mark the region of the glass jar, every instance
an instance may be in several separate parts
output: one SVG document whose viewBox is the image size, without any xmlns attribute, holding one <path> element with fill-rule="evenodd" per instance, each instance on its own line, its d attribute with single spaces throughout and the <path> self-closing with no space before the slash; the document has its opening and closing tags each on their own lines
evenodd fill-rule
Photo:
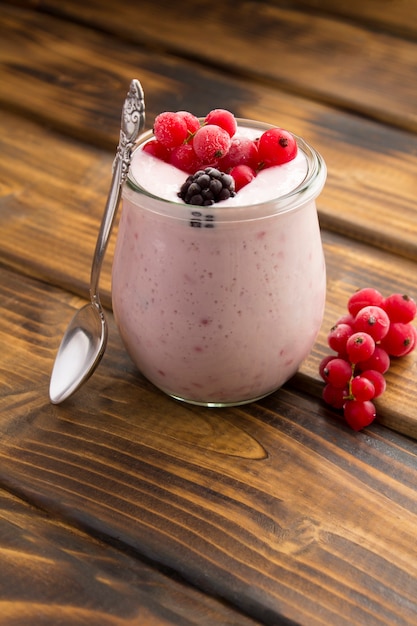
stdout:
<svg viewBox="0 0 417 626">
<path fill-rule="evenodd" d="M 170 396 L 193 404 L 216 407 L 244 404 L 268 395 L 292 377 L 311 350 L 322 323 L 326 289 L 326 271 L 315 200 L 321 191 L 326 180 L 326 168 L 322 157 L 301 138 L 297 137 L 298 151 L 305 156 L 306 173 L 302 181 L 287 193 L 275 195 L 267 201 L 245 205 L 197 207 L 163 199 L 149 192 L 135 180 L 131 169 L 122 191 L 122 209 L 113 264 L 112 287 L 113 311 L 120 334 L 131 358 L 146 378 Z M 271 126 L 248 120 L 238 120 L 239 127 L 254 128 L 261 133 Z M 153 135 L 146 132 L 138 142 L 135 152 Z"/>
</svg>

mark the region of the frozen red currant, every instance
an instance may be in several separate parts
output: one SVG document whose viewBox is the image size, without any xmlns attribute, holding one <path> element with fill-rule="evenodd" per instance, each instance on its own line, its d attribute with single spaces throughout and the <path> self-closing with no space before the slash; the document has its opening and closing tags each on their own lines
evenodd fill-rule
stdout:
<svg viewBox="0 0 417 626">
<path fill-rule="evenodd" d="M 208 164 L 212 164 L 216 163 L 227 154 L 231 144 L 231 139 L 229 133 L 219 126 L 210 124 L 209 125 L 203 126 L 194 134 L 193 143 L 194 150 L 198 158 L 203 162 Z"/>
<path fill-rule="evenodd" d="M 198 118 L 194 115 L 187 111 L 179 111 L 175 114 L 184 120 L 186 124 L 188 132 L 188 136 L 193 135 L 200 127 L 200 122 Z"/>
<path fill-rule="evenodd" d="M 169 159 L 170 163 L 176 167 L 190 174 L 194 174 L 197 170 L 201 169 L 201 163 L 196 154 L 191 143 L 185 143 L 172 149 Z"/>
<path fill-rule="evenodd" d="M 257 143 L 248 138 L 243 136 L 236 136 L 232 138 L 230 147 L 228 152 L 219 163 L 219 167 L 223 171 L 228 172 L 233 167 L 240 165 L 246 165 L 256 170 L 259 161 Z"/>
<path fill-rule="evenodd" d="M 158 141 L 154 139 L 149 141 L 143 146 L 143 150 L 149 154 L 163 161 L 168 162 L 170 158 L 171 151 L 165 146 Z"/>
<path fill-rule="evenodd" d="M 163 112 L 156 117 L 154 123 L 154 128 L 153 128 L 155 137 L 159 142 L 168 148 L 172 148 L 182 144 L 188 136 L 188 131 L 187 124 L 183 116 L 173 112 Z"/>
</svg>

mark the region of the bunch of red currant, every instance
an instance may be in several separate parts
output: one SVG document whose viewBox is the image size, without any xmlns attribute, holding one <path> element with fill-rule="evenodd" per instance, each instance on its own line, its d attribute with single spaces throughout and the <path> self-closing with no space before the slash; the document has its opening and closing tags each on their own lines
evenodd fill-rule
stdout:
<svg viewBox="0 0 417 626">
<path fill-rule="evenodd" d="M 327 337 L 328 345 L 336 354 L 325 357 L 320 363 L 319 372 L 326 384 L 322 394 L 325 402 L 338 409 L 342 409 L 347 423 L 355 430 L 359 430 L 369 425 L 376 418 L 376 410 L 373 400 L 378 397 L 385 391 L 386 383 L 384 376 L 390 366 L 390 357 L 399 357 L 409 354 L 417 345 L 417 330 L 411 323 L 416 316 L 417 306 L 415 301 L 408 296 L 395 293 L 385 299 L 379 291 L 372 288 L 364 288 L 354 293 L 348 301 L 348 313 L 339 319 L 331 329 Z"/>
<path fill-rule="evenodd" d="M 155 138 L 144 145 L 143 149 L 154 156 L 171 164 L 189 174 L 212 167 L 229 174 L 234 178 L 236 192 L 254 179 L 260 169 L 285 163 L 295 158 L 297 151 L 297 142 L 292 134 L 280 128 L 272 128 L 266 131 L 256 140 L 236 135 L 237 127 L 237 120 L 230 111 L 223 109 L 211 110 L 202 122 L 195 116 L 187 111 L 163 112 L 155 118 L 153 130 Z"/>
</svg>

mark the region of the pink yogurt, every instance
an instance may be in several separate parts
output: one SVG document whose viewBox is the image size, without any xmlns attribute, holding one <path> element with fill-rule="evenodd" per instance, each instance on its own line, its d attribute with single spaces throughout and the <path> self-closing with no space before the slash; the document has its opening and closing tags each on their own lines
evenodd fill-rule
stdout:
<svg viewBox="0 0 417 626">
<path fill-rule="evenodd" d="M 134 152 L 128 180 L 123 189 L 123 205 L 114 259 L 112 292 L 114 313 L 120 334 L 132 359 L 143 374 L 160 389 L 177 399 L 208 406 L 238 405 L 258 399 L 276 390 L 295 373 L 311 350 L 322 322 L 326 287 L 326 273 L 315 201 L 325 182 L 326 168 L 320 154 L 298 137 L 299 154 L 293 162 L 262 171 L 255 180 L 237 193 L 233 199 L 207 207 L 194 207 L 185 204 L 175 195 L 187 175 L 144 152 L 139 147 L 152 136 L 147 132 Z M 239 119 L 239 132 L 258 135 L 269 126 Z"/>
</svg>

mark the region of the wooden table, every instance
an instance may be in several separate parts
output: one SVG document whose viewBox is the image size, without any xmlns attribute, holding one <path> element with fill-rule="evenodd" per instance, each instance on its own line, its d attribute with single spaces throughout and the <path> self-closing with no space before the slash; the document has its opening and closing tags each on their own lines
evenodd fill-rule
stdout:
<svg viewBox="0 0 417 626">
<path fill-rule="evenodd" d="M 215 2 L 211 1 L 11 0 L 0 5 L 0 410 L 0 625 L 232 625 L 275 624 L 393 626 L 417 623 L 417 358 L 415 354 L 391 364 L 387 392 L 377 402 L 379 420 L 360 434 L 350 430 L 338 414 L 322 404 L 317 364 L 326 353 L 326 334 L 355 289 L 365 286 L 417 295 L 417 4 L 414 0 L 333 2 L 329 0 Z M 312 353 L 292 381 L 266 399 L 240 408 L 211 410 L 181 405 L 160 393 L 138 373 L 125 353 L 109 310 L 110 340 L 104 359 L 94 376 L 75 396 L 57 407 L 48 400 L 49 377 L 58 345 L 72 313 L 87 299 L 91 258 L 111 176 L 111 166 L 118 139 L 121 106 L 131 79 L 139 78 L 146 93 L 148 127 L 159 111 L 185 109 L 202 116 L 215 106 L 291 129 L 318 148 L 328 164 L 328 181 L 318 203 L 328 271 L 328 292 L 324 325 Z M 106 257 L 101 284 L 106 306 L 110 308 L 110 276 L 115 232 Z"/>
</svg>

